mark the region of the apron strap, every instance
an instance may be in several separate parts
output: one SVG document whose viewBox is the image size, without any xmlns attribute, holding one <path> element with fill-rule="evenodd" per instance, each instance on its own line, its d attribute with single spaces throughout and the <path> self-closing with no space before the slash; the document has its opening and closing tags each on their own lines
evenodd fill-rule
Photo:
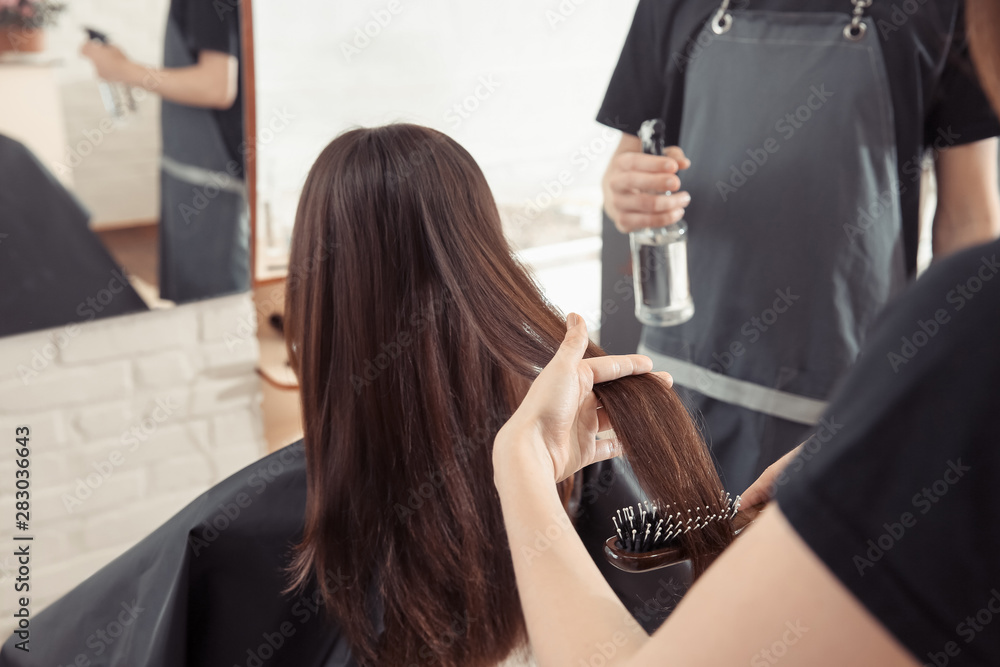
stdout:
<svg viewBox="0 0 1000 667">
<path fill-rule="evenodd" d="M 851 21 L 844 29 L 843 33 L 845 38 L 852 41 L 859 41 L 864 35 L 868 27 L 863 21 L 865 9 L 871 6 L 874 0 L 851 0 L 853 5 Z M 712 20 L 711 26 L 714 33 L 720 35 L 725 33 L 731 28 L 733 19 L 729 9 L 731 0 L 723 0 Z"/>
<path fill-rule="evenodd" d="M 809 398 L 720 374 L 693 363 L 656 352 L 641 344 L 637 352 L 652 358 L 655 369 L 668 371 L 676 383 L 699 392 L 711 398 L 791 421 L 808 425 L 816 425 L 827 406 L 826 401 Z"/>
</svg>

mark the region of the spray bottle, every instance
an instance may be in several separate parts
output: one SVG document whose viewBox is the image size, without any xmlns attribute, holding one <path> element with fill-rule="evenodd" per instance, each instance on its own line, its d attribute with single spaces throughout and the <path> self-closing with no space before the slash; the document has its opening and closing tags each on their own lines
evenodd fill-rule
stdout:
<svg viewBox="0 0 1000 667">
<path fill-rule="evenodd" d="M 683 219 L 673 224 L 657 228 L 649 228 L 630 233 L 630 240 L 635 291 L 635 311 L 637 319 L 644 324 L 659 327 L 674 326 L 690 320 L 694 313 L 694 305 L 690 291 L 687 260 L 688 226 Z M 643 122 L 639 133 L 644 153 L 663 156 L 665 124 L 662 120 L 654 119 Z"/>
<path fill-rule="evenodd" d="M 136 103 L 129 86 L 123 84 L 100 81 L 99 88 L 105 108 L 116 120 L 122 120 L 131 112 L 136 111 Z M 95 40 L 104 44 L 109 44 L 109 40 L 106 34 L 90 28 L 84 28 L 90 40 Z"/>
</svg>

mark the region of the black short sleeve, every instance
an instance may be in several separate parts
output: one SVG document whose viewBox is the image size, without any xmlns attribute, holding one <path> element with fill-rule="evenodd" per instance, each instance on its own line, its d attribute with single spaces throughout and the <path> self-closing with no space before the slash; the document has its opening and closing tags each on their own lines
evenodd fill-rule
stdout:
<svg viewBox="0 0 1000 667">
<path fill-rule="evenodd" d="M 837 577 L 921 663 L 943 665 L 994 665 L 1000 655 L 1000 532 L 997 528 L 996 501 L 1000 472 L 1000 241 L 965 252 L 932 268 L 887 310 L 848 380 L 834 398 L 817 431 L 779 481 L 777 501 L 794 528 Z"/>
<path fill-rule="evenodd" d="M 214 2 L 210 0 L 182 0 L 185 4 L 186 30 L 188 44 L 192 51 L 211 50 L 239 57 L 240 53 L 238 14 L 228 2 Z"/>
<path fill-rule="evenodd" d="M 640 0 L 632 24 L 597 118 L 599 122 L 631 134 L 637 134 L 642 122 L 649 119 L 662 117 L 667 92 L 666 73 L 666 46 L 664 42 L 664 21 L 661 15 L 665 3 L 652 0 Z"/>
<path fill-rule="evenodd" d="M 239 70 L 239 79 L 236 98 L 229 108 L 212 110 L 222 138 L 229 156 L 238 166 L 233 173 L 242 174 L 243 156 L 245 152 L 243 116 L 243 68 L 241 49 L 240 3 L 235 0 L 171 0 L 170 17 L 182 34 L 193 61 L 197 62 L 200 51 L 213 51 L 228 54 L 237 58 Z"/>
<path fill-rule="evenodd" d="M 963 7 L 959 13 L 951 48 L 945 62 L 945 66 L 937 87 L 933 94 L 925 128 L 925 144 L 936 149 L 944 148 L 950 145 L 961 145 L 1000 135 L 1000 123 L 980 85 L 978 76 L 970 57 L 965 27 L 965 13 Z"/>
</svg>

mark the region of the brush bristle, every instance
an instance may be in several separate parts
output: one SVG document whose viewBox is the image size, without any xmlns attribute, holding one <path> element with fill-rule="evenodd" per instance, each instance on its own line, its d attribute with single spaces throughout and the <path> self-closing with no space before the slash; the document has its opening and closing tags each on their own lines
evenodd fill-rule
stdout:
<svg viewBox="0 0 1000 667">
<path fill-rule="evenodd" d="M 618 545 L 623 551 L 634 553 L 644 553 L 679 546 L 680 536 L 691 530 L 700 530 L 714 523 L 725 521 L 731 521 L 738 511 L 741 499 L 738 495 L 734 500 L 727 492 L 715 508 L 705 506 L 683 509 L 668 504 L 664 505 L 648 501 L 644 501 L 618 510 L 612 518 L 618 538 Z"/>
</svg>

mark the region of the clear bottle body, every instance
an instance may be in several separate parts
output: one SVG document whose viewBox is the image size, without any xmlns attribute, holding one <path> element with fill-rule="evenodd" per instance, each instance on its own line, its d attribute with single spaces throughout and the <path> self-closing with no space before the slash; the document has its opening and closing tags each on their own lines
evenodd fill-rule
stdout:
<svg viewBox="0 0 1000 667">
<path fill-rule="evenodd" d="M 664 327 L 677 325 L 690 320 L 694 313 L 694 306 L 690 291 L 687 260 L 687 224 L 682 220 L 666 227 L 645 229 L 630 233 L 630 239 L 635 290 L 635 313 L 638 320 L 646 325 Z"/>
<path fill-rule="evenodd" d="M 132 112 L 136 111 L 136 105 L 134 97 L 129 86 L 121 83 L 111 83 L 104 81 L 99 81 L 99 88 L 106 111 L 117 121 L 121 121 Z"/>
</svg>

